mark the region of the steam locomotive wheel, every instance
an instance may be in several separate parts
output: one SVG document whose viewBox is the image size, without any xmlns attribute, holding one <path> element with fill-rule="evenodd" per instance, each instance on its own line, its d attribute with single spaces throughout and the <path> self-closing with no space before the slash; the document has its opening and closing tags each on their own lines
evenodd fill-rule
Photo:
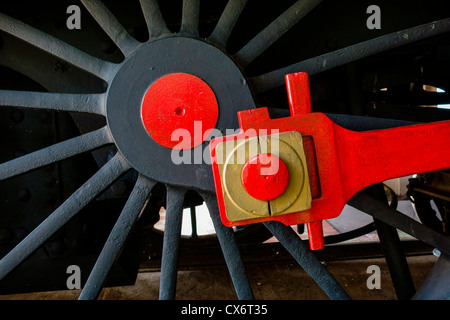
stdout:
<svg viewBox="0 0 450 320">
<path fill-rule="evenodd" d="M 113 227 L 81 294 L 80 299 L 92 299 L 97 296 L 111 267 L 118 256 L 133 226 L 146 206 L 149 198 L 158 183 L 166 186 L 166 217 L 161 270 L 160 299 L 171 299 L 175 298 L 178 250 L 181 228 L 181 216 L 186 193 L 194 189 L 207 204 L 238 298 L 250 300 L 253 296 L 233 231 L 221 224 L 214 191 L 213 177 L 207 159 L 209 142 L 213 133 L 225 134 L 227 129 L 238 129 L 236 112 L 257 107 L 256 96 L 261 96 L 283 85 L 283 76 L 288 72 L 301 71 L 317 74 L 364 57 L 445 32 L 450 28 L 448 19 L 410 29 L 363 42 L 259 75 L 253 75 L 252 63 L 322 2 L 317 0 L 298 1 L 287 7 L 285 11 L 234 54 L 227 50 L 227 43 L 248 1 L 231 0 L 226 4 L 211 34 L 204 40 L 199 33 L 200 0 L 184 0 L 180 32 L 174 33 L 168 28 L 156 0 L 141 0 L 140 4 L 149 36 L 147 41 L 140 42 L 128 32 L 106 5 L 96 0 L 81 0 L 83 5 L 98 24 L 119 49 L 124 58 L 119 62 L 109 61 L 94 56 L 6 14 L 0 13 L 0 30 L 3 38 L 4 64 L 34 80 L 50 92 L 0 90 L 0 106 L 5 107 L 59 111 L 95 115 L 105 120 L 104 125 L 75 137 L 0 164 L 0 180 L 6 180 L 80 154 L 111 146 L 117 151 L 107 162 L 27 236 L 0 260 L 0 280 L 6 276 L 86 206 L 122 177 L 131 172 L 137 175 L 134 186 L 118 218 Z M 291 229 L 276 223 L 265 223 L 265 227 L 280 240 L 303 267 L 332 299 L 348 299 L 344 290 Z M 61 67 L 70 70 L 59 78 L 52 77 L 52 71 L 41 72 L 39 59 L 25 66 L 10 56 L 15 48 L 27 46 L 59 62 Z M 442 266 L 448 264 L 447 249 L 441 248 L 443 253 L 437 271 L 441 282 L 448 283 L 450 279 Z M 174 141 L 173 134 L 178 128 L 191 139 Z M 370 214 L 376 202 L 371 201 L 358 204 Z M 440 291 L 432 291 L 438 296 L 447 295 L 442 285 Z M 437 242 L 443 247 L 449 242 L 440 237 Z M 424 228 L 424 234 L 414 234 L 419 238 L 429 236 Z M 18 40 L 20 45 L 10 45 Z"/>
</svg>

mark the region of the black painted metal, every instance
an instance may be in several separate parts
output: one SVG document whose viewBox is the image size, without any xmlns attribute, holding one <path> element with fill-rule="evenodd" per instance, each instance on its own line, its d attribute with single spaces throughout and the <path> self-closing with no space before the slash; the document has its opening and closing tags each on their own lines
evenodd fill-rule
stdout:
<svg viewBox="0 0 450 320">
<path fill-rule="evenodd" d="M 219 106 L 219 117 L 215 128 L 225 135 L 227 130 L 238 129 L 237 111 L 254 108 L 255 104 L 249 88 L 240 69 L 224 52 L 201 40 L 184 37 L 169 37 L 152 42 L 141 48 L 127 60 L 123 64 L 117 72 L 108 90 L 107 109 L 107 116 L 108 124 L 116 144 L 120 151 L 135 169 L 148 177 L 163 183 L 188 187 L 194 189 L 213 191 L 214 187 L 210 166 L 205 159 L 209 159 L 208 141 L 193 149 L 178 151 L 164 147 L 155 142 L 144 128 L 141 117 L 141 106 L 144 95 L 151 84 L 162 76 L 172 73 L 181 72 L 196 75 L 208 84 L 214 92 Z M 177 159 L 185 159 L 187 163 L 176 163 L 172 160 L 173 155 Z"/>
<path fill-rule="evenodd" d="M 348 204 L 358 209 L 391 226 L 403 231 L 408 234 L 440 250 L 450 256 L 450 239 L 407 216 L 400 212 L 391 208 L 384 203 L 362 192 L 360 192 L 351 198 Z"/>
<path fill-rule="evenodd" d="M 375 218 L 374 221 L 380 241 L 386 260 L 396 294 L 399 300 L 410 300 L 415 293 L 415 289 L 412 277 L 397 230 L 393 227 Z M 382 184 L 377 184 L 366 189 L 369 195 L 382 202 L 386 205 L 388 205 L 388 201 Z"/>
<path fill-rule="evenodd" d="M 127 56 L 138 47 L 140 43 L 136 39 L 132 37 L 117 19 L 101 1 L 97 0 L 81 0 L 84 6 L 90 13 L 103 29 L 122 52 L 126 56 Z"/>
<path fill-rule="evenodd" d="M 105 115 L 105 104 L 106 94 L 77 94 L 57 93 L 37 92 L 6 90 L 0 90 L 0 107 L 14 107 L 49 110 L 87 113 L 91 113 L 101 115 Z"/>
<path fill-rule="evenodd" d="M 182 220 L 183 204 L 185 193 L 184 189 L 175 188 L 168 186 L 167 189 L 167 201 L 163 248 L 161 267 L 159 299 L 162 300 L 171 300 L 175 299 L 176 290 L 178 253 L 180 237 L 181 235 Z"/>
<path fill-rule="evenodd" d="M 306 72 L 312 75 L 349 63 L 368 56 L 424 39 L 450 31 L 450 18 L 449 18 L 389 34 L 338 50 L 312 58 L 249 79 L 253 89 L 259 93 L 284 85 L 284 75 L 295 72 Z"/>
<path fill-rule="evenodd" d="M 401 300 L 410 300 L 415 293 L 415 288 L 412 277 L 397 230 L 393 227 L 386 224 L 374 217 L 374 220 L 378 236 L 380 240 L 386 260 L 393 285 L 398 299 Z"/>
<path fill-rule="evenodd" d="M 107 87 L 108 103 L 105 107 L 106 94 L 59 95 L 25 92 L 17 95 L 8 91 L 0 91 L 0 106 L 10 106 L 104 114 L 107 108 L 108 127 L 50 147 L 0 166 L 5 173 L 12 166 L 20 168 L 13 175 L 21 173 L 112 142 L 108 130 L 111 129 L 114 141 L 125 156 L 118 155 L 108 163 L 12 251 L 0 261 L 0 279 L 4 276 L 126 170 L 134 168 L 148 177 L 168 184 L 168 214 L 171 218 L 166 223 L 165 248 L 161 286 L 161 298 L 175 298 L 176 268 L 180 222 L 185 187 L 203 190 L 213 190 L 211 173 L 208 165 L 171 166 L 169 151 L 154 143 L 142 127 L 140 116 L 140 103 L 147 87 L 160 76 L 173 72 L 186 72 L 201 76 L 213 89 L 219 102 L 220 116 L 217 127 L 224 133 L 225 129 L 237 129 L 236 112 L 255 107 L 247 80 L 252 81 L 256 94 L 283 84 L 285 73 L 303 71 L 313 74 L 380 52 L 448 31 L 449 19 L 394 33 L 291 65 L 248 80 L 241 70 L 268 48 L 320 1 L 309 0 L 297 2 L 246 45 L 235 56 L 242 64 L 237 66 L 230 56 L 203 40 L 192 38 L 198 35 L 199 0 L 184 0 L 181 31 L 190 37 L 173 36 L 168 29 L 156 0 L 140 0 L 150 37 L 149 42 L 142 45 L 134 39 L 101 1 L 82 1 L 94 19 L 123 53 L 126 60 L 121 65 L 100 59 L 7 15 L 0 13 L 0 29 L 9 37 L 18 37 L 25 44 L 38 48 L 61 63 L 76 67 L 105 81 L 105 86 L 96 85 L 96 93 Z M 204 193 L 204 198 L 208 205 L 231 276 L 239 298 L 248 299 L 253 298 L 232 230 L 221 225 L 215 196 Z M 334 298 L 349 298 L 290 228 L 268 222 L 265 226 L 274 231 L 297 259 Z M 408 232 L 448 253 L 449 240 L 431 232 L 422 225 L 398 215 L 396 211 L 358 196 L 351 200 L 379 219 Z M 208 41 L 224 48 L 247 1 L 243 0 L 230 0 Z M 73 76 L 69 85 L 59 83 L 64 77 L 49 77 L 33 64 L 24 67 L 10 59 L 11 67 L 42 83 L 48 90 L 63 92 L 69 87 L 70 92 L 81 92 L 79 78 Z M 375 121 L 368 119 L 347 118 L 342 121 L 355 130 L 371 127 L 402 125 L 388 120 Z M 105 269 L 98 278 L 93 272 L 92 286 L 100 287 L 107 273 Z M 110 256 L 108 246 L 104 254 L 110 258 L 102 262 L 104 256 L 99 257 L 99 263 L 108 265 L 115 253 Z M 198 150 L 202 157 L 207 147 L 205 142 Z M 444 269 L 437 267 L 440 275 Z"/>
<path fill-rule="evenodd" d="M 91 300 L 96 298 L 99 293 L 104 282 L 113 264 L 116 260 L 137 218 L 144 208 L 148 199 L 151 190 L 156 183 L 141 175 L 140 175 L 129 197 L 100 254 L 79 297 L 79 300 Z"/>
<path fill-rule="evenodd" d="M 225 47 L 237 21 L 248 0 L 229 0 L 214 30 L 209 37 L 208 40 L 214 43 L 219 46 Z"/>
<path fill-rule="evenodd" d="M 150 39 L 154 39 L 164 34 L 169 34 L 170 30 L 168 29 L 160 10 L 159 5 L 157 0 L 140 0 L 141 5 L 143 14 L 146 21 Z"/>
<path fill-rule="evenodd" d="M 324 237 L 324 243 L 325 245 L 337 243 L 357 238 L 358 237 L 365 235 L 371 232 L 376 230 L 374 223 L 370 223 L 368 224 L 356 229 L 342 233 L 341 233 L 334 235 L 329 235 Z"/>
<path fill-rule="evenodd" d="M 182 19 L 180 31 L 181 34 L 187 34 L 193 36 L 199 36 L 198 26 L 199 22 L 200 6 L 200 0 L 183 0 Z"/>
<path fill-rule="evenodd" d="M 213 193 L 203 193 L 202 195 L 207 205 L 220 245 L 238 298 L 245 300 L 250 300 L 254 298 L 250 284 L 246 274 L 245 268 L 241 258 L 238 246 L 232 229 L 224 226 L 221 221 L 219 211 L 217 204 L 216 195 Z"/>
<path fill-rule="evenodd" d="M 250 41 L 233 56 L 244 66 L 249 64 L 281 37 L 321 2 L 321 0 L 300 0 L 294 4 Z"/>
<path fill-rule="evenodd" d="M 442 254 L 439 258 L 434 267 L 422 285 L 413 297 L 413 299 L 418 300 L 450 300 L 450 278 L 448 270 L 450 270 L 450 258 L 447 254 Z"/>
<path fill-rule="evenodd" d="M 60 40 L 30 26 L 16 19 L 10 17 L 0 12 L 0 29 L 11 35 L 17 37 L 31 45 L 35 46 L 56 57 L 74 66 L 105 80 L 108 80 L 116 66 L 115 64 L 94 57 Z"/>
<path fill-rule="evenodd" d="M 315 256 L 309 248 L 307 244 L 305 244 L 292 228 L 286 226 L 279 222 L 273 221 L 265 222 L 264 224 L 300 265 L 314 280 L 319 286 L 331 299 L 342 300 L 349 300 L 350 298 L 342 287 Z"/>
<path fill-rule="evenodd" d="M 0 164 L 0 180 L 4 180 L 18 175 L 47 165 L 87 151 L 91 151 L 108 144 L 113 144 L 107 128 L 103 128 L 65 141 L 64 141 L 45 148 L 23 156 L 4 163 Z"/>
<path fill-rule="evenodd" d="M 125 172 L 131 168 L 129 166 L 120 154 L 118 154 L 103 167 L 90 179 L 82 186 L 68 199 L 35 229 L 0 261 L 0 280 L 4 277 L 22 261 L 42 244 L 86 205 L 95 198 Z"/>
<path fill-rule="evenodd" d="M 380 129 L 394 128 L 409 125 L 415 124 L 418 122 L 400 120 L 381 118 L 362 116 L 342 114 L 325 113 L 326 116 L 335 123 L 344 128 L 355 131 L 366 131 Z M 276 118 L 289 117 L 291 112 L 287 109 L 273 108 L 269 108 L 269 114 L 272 118 Z"/>
<path fill-rule="evenodd" d="M 349 242 L 347 243 L 325 246 L 326 248 L 313 252 L 317 259 L 322 262 L 364 259 L 375 259 L 384 257 L 383 251 L 379 242 Z M 286 251 L 281 243 L 277 242 L 271 242 L 269 243 L 256 243 L 239 245 L 239 250 L 245 266 L 250 266 L 256 263 L 276 263 L 289 261 L 289 263 L 295 263 L 295 259 Z M 184 250 L 180 250 L 179 261 L 179 270 L 189 270 L 203 268 L 223 266 L 223 254 L 218 243 L 199 247 L 192 247 Z M 420 256 L 432 254 L 433 248 L 421 241 L 415 239 L 411 240 L 403 240 L 402 244 L 406 256 Z M 161 266 L 160 259 L 156 258 L 145 262 L 141 265 L 144 270 L 159 271 Z M 264 229 L 273 236 L 267 228 L 263 225 Z M 204 259 L 205 256 L 212 259 Z"/>
<path fill-rule="evenodd" d="M 334 114 L 326 113 L 327 117 L 328 117 L 334 122 L 344 128 L 355 131 L 366 131 L 382 129 L 393 128 L 414 124 L 418 122 L 390 119 L 370 117 L 363 116 L 349 115 Z"/>
<path fill-rule="evenodd" d="M 345 232 L 334 235 L 329 235 L 324 237 L 324 244 L 332 244 L 356 238 L 369 233 L 376 230 L 375 221 L 363 226 L 350 231 Z M 393 190 L 389 188 L 388 189 L 391 195 L 389 206 L 394 209 L 397 209 L 398 204 L 398 200 L 397 196 Z M 384 200 L 387 200 L 386 196 L 384 195 Z M 368 130 L 370 129 L 365 129 Z"/>
</svg>

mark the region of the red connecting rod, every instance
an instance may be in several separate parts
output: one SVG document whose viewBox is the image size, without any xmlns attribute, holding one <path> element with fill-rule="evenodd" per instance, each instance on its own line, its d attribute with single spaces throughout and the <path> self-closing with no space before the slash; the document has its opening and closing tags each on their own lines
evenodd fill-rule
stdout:
<svg viewBox="0 0 450 320">
<path fill-rule="evenodd" d="M 440 170 L 450 168 L 450 121 L 445 121 L 363 132 L 357 132 L 345 129 L 334 123 L 323 113 L 311 113 L 311 107 L 308 78 L 306 73 L 287 74 L 286 80 L 291 116 L 279 119 L 270 119 L 267 108 L 262 108 L 239 112 L 238 116 L 241 130 L 239 134 L 213 139 L 210 144 L 213 171 L 218 201 L 222 222 L 229 227 L 267 221 L 279 221 L 287 225 L 307 223 L 310 246 L 313 251 L 324 247 L 323 239 L 322 220 L 336 218 L 350 198 L 365 187 L 393 178 L 419 173 Z M 231 221 L 228 217 L 224 199 L 223 176 L 217 163 L 216 147 L 222 142 L 247 138 L 246 132 L 269 132 L 276 128 L 280 133 L 294 131 L 301 132 L 312 199 L 310 209 L 282 214 Z"/>
</svg>

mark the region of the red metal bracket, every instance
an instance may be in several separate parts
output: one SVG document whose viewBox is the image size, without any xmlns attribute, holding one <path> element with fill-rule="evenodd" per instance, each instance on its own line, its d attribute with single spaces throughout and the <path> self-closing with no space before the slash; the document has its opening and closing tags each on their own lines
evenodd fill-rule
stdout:
<svg viewBox="0 0 450 320">
<path fill-rule="evenodd" d="M 450 121 L 444 121 L 406 126 L 397 128 L 359 132 L 348 130 L 335 124 L 324 113 L 311 113 L 308 77 L 306 73 L 286 75 L 287 87 L 291 116 L 279 119 L 270 119 L 267 108 L 262 108 L 239 112 L 238 116 L 241 130 L 238 134 L 213 139 L 210 144 L 213 171 L 217 196 L 222 222 L 227 226 L 235 226 L 267 221 L 279 221 L 287 225 L 307 223 L 310 246 L 313 250 L 323 248 L 322 220 L 334 218 L 340 214 L 344 206 L 354 194 L 366 187 L 389 179 L 413 174 L 450 168 Z M 215 148 L 219 143 L 248 137 L 247 132 L 267 132 L 274 128 L 280 132 L 297 131 L 302 134 L 312 197 L 311 210 L 238 221 L 230 221 L 227 217 Z"/>
</svg>

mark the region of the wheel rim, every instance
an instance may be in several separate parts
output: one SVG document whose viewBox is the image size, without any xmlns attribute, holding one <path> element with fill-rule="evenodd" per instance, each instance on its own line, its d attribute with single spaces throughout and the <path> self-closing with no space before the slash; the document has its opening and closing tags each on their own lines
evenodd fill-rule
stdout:
<svg viewBox="0 0 450 320">
<path fill-rule="evenodd" d="M 0 179 L 4 180 L 67 158 L 108 145 L 115 145 L 119 150 L 105 165 L 0 261 L 0 279 L 5 276 L 61 227 L 114 182 L 130 170 L 137 170 L 138 177 L 133 189 L 102 251 L 79 299 L 90 299 L 96 297 L 133 224 L 144 207 L 153 187 L 158 181 L 167 185 L 167 219 L 164 237 L 160 299 L 171 299 L 175 297 L 178 246 L 184 197 L 188 188 L 198 191 L 208 206 L 238 297 L 248 299 L 253 297 L 232 231 L 221 224 L 213 190 L 212 178 L 206 163 L 170 168 L 181 171 L 169 174 L 166 166 L 158 167 L 158 159 L 170 159 L 169 151 L 154 143 L 143 129 L 140 110 L 142 98 L 150 85 L 162 75 L 180 72 L 200 75 L 212 88 L 225 112 L 220 113 L 217 128 L 221 131 L 238 128 L 235 112 L 255 107 L 254 94 L 264 92 L 282 85 L 284 74 L 300 70 L 318 73 L 366 56 L 445 32 L 450 28 L 448 19 L 428 25 L 417 27 L 373 41 L 367 41 L 351 47 L 307 60 L 255 77 L 245 76 L 245 68 L 318 5 L 321 1 L 298 1 L 237 52 L 232 55 L 223 51 L 238 19 L 248 1 L 234 0 L 228 2 L 214 30 L 206 41 L 199 39 L 198 22 L 200 0 L 184 0 L 180 33 L 176 37 L 166 26 L 157 2 L 153 0 L 140 1 L 151 39 L 143 45 L 129 34 L 111 12 L 100 1 L 86 1 L 82 3 L 126 58 L 119 64 L 104 61 L 90 55 L 4 14 L 0 14 L 0 30 L 44 51 L 48 54 L 97 77 L 107 84 L 106 93 L 58 93 L 58 89 L 51 93 L 0 91 L 0 106 L 96 114 L 107 118 L 106 126 L 13 160 L 0 165 Z M 345 292 L 314 256 L 289 229 L 274 223 L 265 223 L 266 227 L 283 243 L 302 266 L 307 270 L 308 260 L 316 265 L 308 272 L 331 298 L 348 299 Z M 208 51 L 211 61 L 206 63 L 181 64 L 183 50 L 170 50 L 173 60 L 156 63 L 166 69 L 159 75 L 143 57 L 153 54 L 156 61 L 166 59 L 155 52 L 168 51 L 175 45 L 198 51 L 198 56 L 205 57 L 204 51 Z M 418 238 L 435 244 L 446 254 L 448 240 L 433 234 L 433 240 L 428 239 L 429 231 L 424 229 L 422 233 L 414 235 Z M 219 60 L 224 61 L 220 71 L 229 72 L 224 78 L 231 79 L 225 86 L 219 79 L 224 74 L 205 72 Z M 128 87 L 131 76 L 140 93 L 123 94 L 121 90 Z M 159 150 L 155 155 L 150 147 L 147 154 L 137 156 L 135 150 L 151 142 L 153 149 Z M 201 177 L 184 175 L 181 172 L 206 172 Z M 127 131 L 122 128 L 124 119 L 133 126 L 133 130 Z M 412 233 L 407 221 L 398 226 Z M 373 212 L 366 205 L 356 204 L 367 212 Z M 49 81 L 47 87 L 59 87 L 56 83 Z M 127 72 L 136 65 L 139 72 Z M 207 141 L 202 144 L 202 154 L 208 145 Z M 150 50 L 152 46 L 161 46 L 156 50 Z M 131 144 L 137 134 L 136 144 Z M 373 199 L 366 199 L 368 203 L 373 203 Z M 131 111 L 118 105 L 130 107 Z M 378 215 L 382 220 L 387 216 Z"/>
</svg>

